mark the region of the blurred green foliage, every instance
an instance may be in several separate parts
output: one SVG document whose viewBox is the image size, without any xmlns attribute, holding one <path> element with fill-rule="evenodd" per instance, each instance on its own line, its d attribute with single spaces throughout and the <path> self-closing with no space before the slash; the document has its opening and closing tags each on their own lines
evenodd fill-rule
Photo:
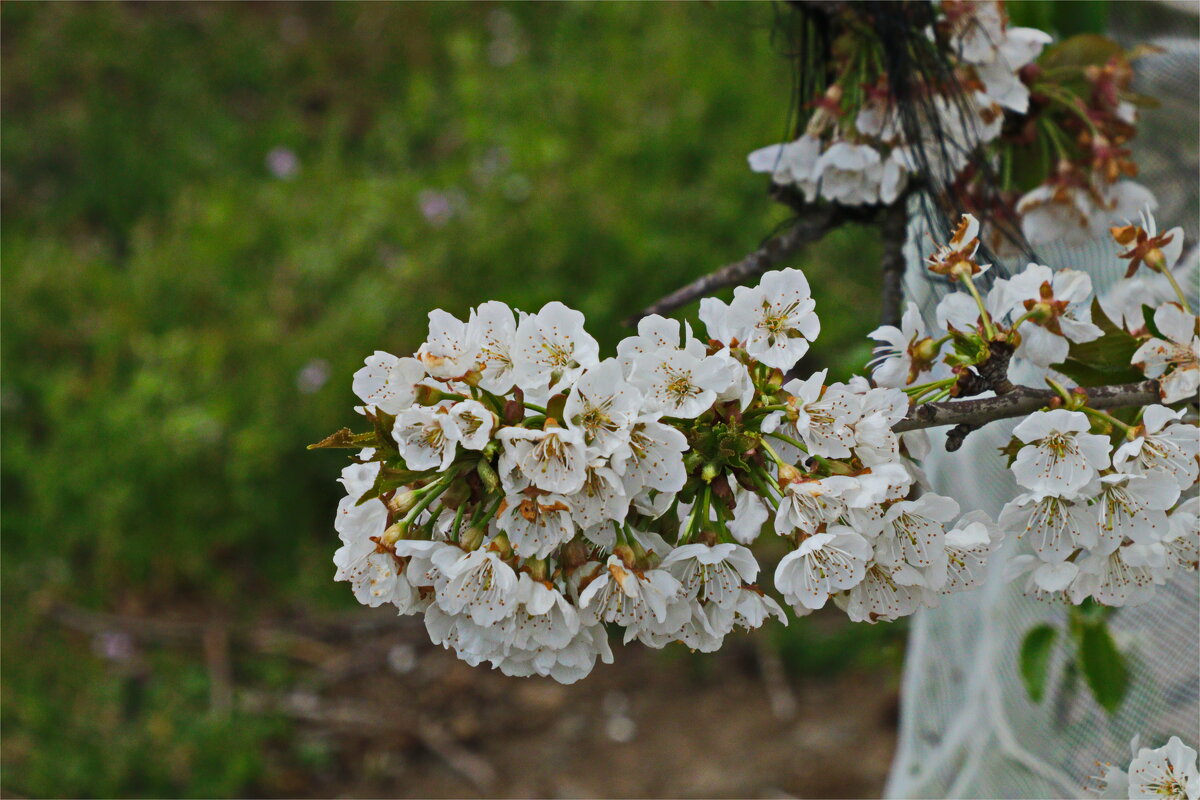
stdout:
<svg viewBox="0 0 1200 800">
<path fill-rule="evenodd" d="M 772 42 L 773 5 L 219 4 L 6 4 L 2 6 L 3 316 L 3 709 L 5 786 L 31 795 L 227 795 L 254 791 L 263 763 L 253 743 L 279 734 L 276 722 L 187 714 L 205 707 L 206 677 L 182 661 L 162 664 L 171 681 L 147 684 L 140 720 L 122 722 L 120 691 L 128 682 L 35 613 L 57 600 L 119 610 L 206 609 L 243 617 L 270 609 L 353 603 L 331 579 L 339 453 L 305 452 L 303 445 L 355 420 L 349 375 L 374 348 L 410 352 L 423 338 L 426 311 L 439 306 L 457 314 L 491 297 L 531 310 L 554 298 L 583 310 L 605 349 L 621 337 L 620 318 L 687 280 L 754 248 L 787 214 L 766 199 L 764 180 L 746 169 L 745 153 L 786 135 L 791 75 L 782 45 Z M 864 231 L 846 230 L 810 251 L 805 260 L 824 325 L 818 348 L 839 376 L 864 363 L 878 308 L 875 243 Z"/>
</svg>

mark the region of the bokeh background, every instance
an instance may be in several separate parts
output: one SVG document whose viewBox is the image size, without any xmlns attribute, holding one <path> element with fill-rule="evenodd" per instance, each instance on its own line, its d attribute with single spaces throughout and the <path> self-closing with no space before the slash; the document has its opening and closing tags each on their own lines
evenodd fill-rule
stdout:
<svg viewBox="0 0 1200 800">
<path fill-rule="evenodd" d="M 572 687 L 469 668 L 427 642 L 420 621 L 358 608 L 345 585 L 332 583 L 333 517 L 344 454 L 303 447 L 355 419 L 349 376 L 375 348 L 408 353 L 422 340 L 429 308 L 457 313 L 490 298 L 532 310 L 554 298 L 581 309 L 606 350 L 626 333 L 618 320 L 677 286 L 751 250 L 785 218 L 743 156 L 788 134 L 792 74 L 774 4 L 141 4 L 6 3 L 0 9 L 2 115 L 2 499 L 2 791 L 9 796 L 219 796 L 274 795 L 861 796 L 879 793 L 892 751 L 903 626 L 850 626 L 826 613 L 730 640 L 717 656 L 618 647 L 617 662 Z M 803 254 L 824 329 L 809 367 L 844 376 L 864 364 L 879 309 L 875 234 L 847 228 Z"/>
</svg>

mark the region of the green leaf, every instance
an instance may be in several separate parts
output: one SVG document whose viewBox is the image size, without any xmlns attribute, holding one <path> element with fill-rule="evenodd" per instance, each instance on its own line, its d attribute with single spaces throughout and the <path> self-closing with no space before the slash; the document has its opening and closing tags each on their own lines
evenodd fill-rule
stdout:
<svg viewBox="0 0 1200 800">
<path fill-rule="evenodd" d="M 1118 43 L 1104 36 L 1096 34 L 1078 34 L 1047 48 L 1038 60 L 1039 65 L 1046 69 L 1073 67 L 1083 68 L 1090 65 L 1102 65 L 1114 56 L 1124 56 L 1124 50 Z"/>
<path fill-rule="evenodd" d="M 1087 624 L 1082 627 L 1079 649 L 1079 660 L 1081 668 L 1094 697 L 1101 706 L 1111 714 L 1115 712 L 1124 698 L 1128 684 L 1128 675 L 1124 658 L 1117 648 L 1105 623 Z"/>
<path fill-rule="evenodd" d="M 1089 342 L 1071 343 L 1067 360 L 1051 367 L 1073 379 L 1083 387 L 1135 382 L 1143 379 L 1143 375 L 1131 365 L 1133 355 L 1140 345 L 1140 341 L 1115 324 L 1105 315 L 1098 302 L 1094 300 L 1092 306 L 1092 320 L 1103 332 L 1101 336 Z"/>
<path fill-rule="evenodd" d="M 1058 632 L 1050 625 L 1044 624 L 1035 627 L 1027 633 L 1022 643 L 1020 654 L 1020 669 L 1023 682 L 1030 699 L 1035 703 L 1040 703 L 1044 693 L 1050 658 Z"/>
</svg>

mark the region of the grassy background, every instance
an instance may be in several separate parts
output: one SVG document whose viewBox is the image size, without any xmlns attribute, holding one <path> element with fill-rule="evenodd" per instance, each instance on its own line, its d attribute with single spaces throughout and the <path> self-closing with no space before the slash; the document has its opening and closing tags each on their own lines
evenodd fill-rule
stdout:
<svg viewBox="0 0 1200 800">
<path fill-rule="evenodd" d="M 175 652 L 149 652 L 140 682 L 124 680 L 120 658 L 61 630 L 45 613 L 64 604 L 136 615 L 243 620 L 351 607 L 353 598 L 331 580 L 339 453 L 304 452 L 304 445 L 355 419 L 349 376 L 373 348 L 409 352 L 421 341 L 429 308 L 459 313 L 491 297 L 530 309 L 557 298 L 584 311 L 606 350 L 623 334 L 620 318 L 687 280 L 752 249 L 786 215 L 765 197 L 766 180 L 747 171 L 744 155 L 786 134 L 791 70 L 771 34 L 777 9 L 771 5 L 225 4 L 6 4 L 2 6 L 3 381 L 2 704 L 4 789 L 32 795 L 232 795 L 272 791 L 273 770 L 320 770 L 323 760 L 279 717 L 206 714 L 211 686 L 203 663 Z M 804 259 L 824 323 L 819 352 L 842 375 L 865 361 L 864 334 L 877 320 L 876 251 L 871 234 L 848 229 L 815 248 Z M 791 628 L 781 650 L 800 670 L 833 670 L 893 639 L 880 628 L 822 636 L 803 625 Z M 239 680 L 287 686 L 288 664 L 267 658 L 239 664 Z M 268 161 L 296 160 L 295 173 L 279 178 Z"/>
</svg>

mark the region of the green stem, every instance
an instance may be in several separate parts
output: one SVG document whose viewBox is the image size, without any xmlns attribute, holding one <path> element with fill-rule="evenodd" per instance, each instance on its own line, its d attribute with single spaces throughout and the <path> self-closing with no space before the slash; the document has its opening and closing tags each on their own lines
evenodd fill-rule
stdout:
<svg viewBox="0 0 1200 800">
<path fill-rule="evenodd" d="M 1127 436 L 1133 429 L 1133 427 L 1105 412 L 1087 407 L 1079 409 L 1092 418 L 1106 422 L 1119 429 Z"/>
<path fill-rule="evenodd" d="M 1162 273 L 1166 278 L 1172 287 L 1180 302 L 1184 310 L 1189 314 L 1194 314 L 1182 288 L 1177 281 L 1170 269 L 1163 269 Z"/>
<path fill-rule="evenodd" d="M 963 281 L 977 304 L 984 327 L 985 333 L 989 340 L 995 338 L 996 332 L 985 304 L 977 288 L 974 284 L 972 275 L 967 275 Z"/>
</svg>

